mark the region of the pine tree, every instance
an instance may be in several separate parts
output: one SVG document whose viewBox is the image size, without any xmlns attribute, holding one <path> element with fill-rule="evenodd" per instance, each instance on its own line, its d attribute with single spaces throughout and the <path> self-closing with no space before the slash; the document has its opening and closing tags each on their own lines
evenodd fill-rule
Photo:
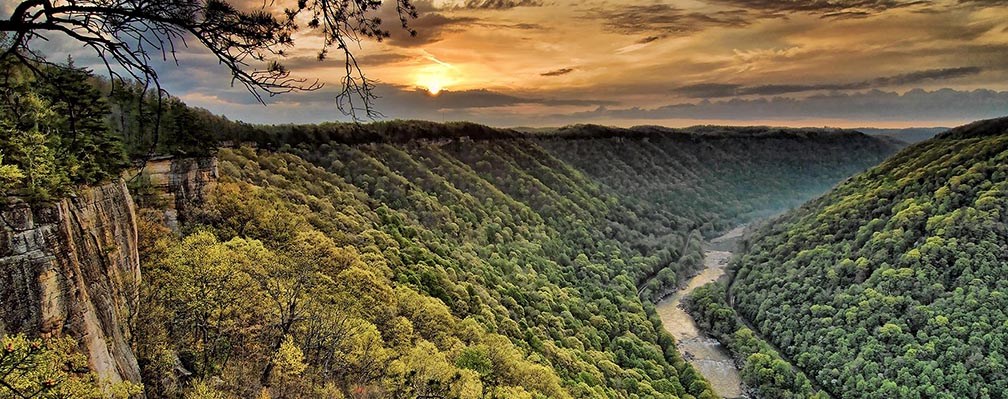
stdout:
<svg viewBox="0 0 1008 399">
<path fill-rule="evenodd" d="M 111 178 L 128 165 L 120 139 L 114 135 L 106 122 L 110 109 L 105 99 L 92 83 L 93 77 L 89 70 L 75 67 L 71 58 L 65 67 L 51 67 L 49 77 L 41 88 L 42 95 L 52 103 L 53 110 L 65 118 L 54 128 L 60 135 L 62 146 L 57 150 L 59 158 L 80 166 L 69 177 L 74 183 L 93 184 Z"/>
</svg>

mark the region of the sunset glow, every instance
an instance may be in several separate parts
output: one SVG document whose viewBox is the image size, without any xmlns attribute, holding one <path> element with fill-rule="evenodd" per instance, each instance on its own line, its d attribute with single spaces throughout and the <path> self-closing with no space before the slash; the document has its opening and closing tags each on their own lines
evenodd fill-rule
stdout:
<svg viewBox="0 0 1008 399">
<path fill-rule="evenodd" d="M 445 81 L 443 77 L 437 76 L 426 76 L 417 80 L 417 86 L 422 88 L 432 95 L 438 95 L 445 87 Z"/>
<path fill-rule="evenodd" d="M 582 2 L 570 0 L 450 1 L 418 0 L 419 18 L 411 22 L 416 38 L 400 30 L 394 8 L 380 11 L 392 36 L 380 43 L 366 43 L 357 55 L 368 77 L 380 82 L 379 109 L 390 118 L 471 120 L 500 126 L 555 125 L 590 122 L 614 125 L 704 123 L 811 125 L 828 122 L 840 126 L 949 126 L 1005 113 L 1008 106 L 1008 3 L 1002 1 L 902 0 L 871 2 L 841 1 L 695 0 Z M 221 77 L 190 72 L 172 89 L 184 97 L 189 87 L 200 83 L 203 94 L 212 90 L 236 92 L 198 105 L 242 119 L 266 118 L 255 103 L 233 102 L 241 88 L 209 87 Z M 332 117 L 330 96 L 292 94 L 274 100 L 288 105 L 272 108 L 269 118 L 284 112 L 291 121 L 321 121 Z M 341 60 L 293 64 L 291 69 L 305 77 L 321 78 L 334 92 L 344 71 Z M 289 53 L 291 59 L 313 59 L 312 38 L 307 38 Z"/>
</svg>

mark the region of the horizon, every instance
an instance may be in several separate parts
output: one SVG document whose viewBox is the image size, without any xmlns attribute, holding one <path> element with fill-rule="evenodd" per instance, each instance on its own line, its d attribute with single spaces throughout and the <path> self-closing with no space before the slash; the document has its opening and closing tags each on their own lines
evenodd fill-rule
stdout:
<svg viewBox="0 0 1008 399">
<path fill-rule="evenodd" d="M 928 126 L 949 127 L 1008 114 L 1008 3 L 955 0 L 860 2 L 773 2 L 754 0 L 681 0 L 658 2 L 629 0 L 593 2 L 524 0 L 414 1 L 420 16 L 410 22 L 416 38 L 400 29 L 390 2 L 376 12 L 392 35 L 382 42 L 364 41 L 352 50 L 368 77 L 377 81 L 375 109 L 385 116 L 378 120 L 413 119 L 436 121 L 462 120 L 498 127 L 522 126 L 539 127 L 589 123 L 617 126 L 654 125 L 681 127 L 695 124 L 901 128 Z M 295 44 L 281 59 L 297 78 L 319 79 L 322 89 L 263 97 L 266 107 L 244 88 L 230 85 L 230 75 L 207 51 L 196 45 L 178 49 L 178 61 L 155 64 L 164 88 L 187 103 L 233 119 L 253 123 L 315 123 L 353 120 L 336 109 L 343 59 L 317 62 L 318 38 L 309 32 L 294 36 Z M 47 53 L 68 54 L 100 74 L 105 68 L 91 51 L 57 36 L 43 45 Z M 262 7 L 261 2 L 241 1 L 249 10 Z M 280 0 L 266 9 L 275 12 L 288 3 Z"/>
<path fill-rule="evenodd" d="M 874 126 L 852 125 L 848 127 L 833 125 L 813 125 L 796 122 L 790 125 L 785 121 L 761 123 L 755 120 L 751 123 L 736 121 L 703 121 L 699 123 L 667 124 L 646 123 L 622 125 L 616 124 L 608 124 L 600 122 L 573 123 L 561 125 L 536 126 L 528 125 L 500 126 L 465 120 L 445 120 L 441 121 L 425 119 L 414 119 L 392 118 L 357 121 L 339 120 L 329 120 L 317 122 L 256 123 L 243 120 L 232 119 L 228 116 L 229 120 L 258 126 L 315 125 L 320 125 L 332 123 L 341 124 L 357 124 L 366 125 L 376 123 L 405 122 L 425 122 L 438 124 L 461 123 L 470 123 L 489 127 L 495 129 L 506 129 L 519 131 L 528 130 L 538 130 L 547 131 L 582 125 L 628 130 L 639 128 L 654 127 L 668 129 L 678 129 L 687 130 L 692 128 L 709 127 L 744 128 L 788 129 L 815 129 L 857 131 L 862 129 L 903 131 L 908 130 L 942 129 L 947 130 L 983 120 L 1000 118 L 988 118 L 968 121 L 958 124 L 926 126 L 919 125 L 895 126 L 884 124 Z M 1008 113 L 1003 117 L 1008 118 Z"/>
</svg>

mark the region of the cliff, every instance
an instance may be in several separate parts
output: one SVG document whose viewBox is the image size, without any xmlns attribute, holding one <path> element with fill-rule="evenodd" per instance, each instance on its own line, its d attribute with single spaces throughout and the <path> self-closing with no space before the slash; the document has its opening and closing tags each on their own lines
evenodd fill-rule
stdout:
<svg viewBox="0 0 1008 399">
<path fill-rule="evenodd" d="M 4 208 L 0 214 L 0 279 L 0 333 L 22 332 L 33 336 L 68 335 L 78 340 L 81 350 L 87 355 L 90 367 L 102 378 L 114 382 L 125 380 L 140 383 L 139 367 L 130 345 L 130 323 L 138 304 L 138 288 L 141 281 L 134 203 L 123 180 L 98 187 L 83 189 L 75 196 L 53 204 L 32 206 L 17 202 Z"/>
<path fill-rule="evenodd" d="M 173 231 L 178 231 L 180 221 L 184 222 L 188 212 L 203 201 L 203 196 L 210 186 L 214 184 L 218 177 L 218 162 L 216 158 L 165 158 L 149 160 L 140 173 L 145 188 L 134 194 L 143 205 L 164 209 L 166 223 Z"/>
<path fill-rule="evenodd" d="M 150 162 L 143 170 L 144 183 L 142 193 L 131 193 L 125 180 L 91 188 L 82 188 L 76 195 L 53 204 L 31 205 L 16 200 L 0 208 L 0 304 L 0 334 L 25 333 L 31 336 L 53 336 L 68 335 L 78 340 L 80 349 L 88 358 L 90 367 L 101 378 L 111 382 L 124 381 L 141 382 L 139 367 L 131 346 L 131 322 L 138 308 L 139 288 L 142 281 L 137 242 L 135 195 L 138 200 L 153 199 L 165 212 L 170 228 L 177 229 L 179 219 L 200 202 L 205 192 L 217 179 L 217 160 L 213 158 L 195 159 L 163 159 Z"/>
</svg>

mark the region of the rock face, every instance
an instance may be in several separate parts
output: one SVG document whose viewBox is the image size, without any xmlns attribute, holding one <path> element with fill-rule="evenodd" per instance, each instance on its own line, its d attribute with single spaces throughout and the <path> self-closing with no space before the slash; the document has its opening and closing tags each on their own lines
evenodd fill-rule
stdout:
<svg viewBox="0 0 1008 399">
<path fill-rule="evenodd" d="M 112 382 L 127 381 L 141 383 L 140 371 L 131 344 L 131 322 L 137 313 L 141 275 L 137 242 L 136 205 L 124 179 L 117 182 L 81 190 L 74 196 L 53 204 L 31 205 L 16 201 L 0 208 L 0 334 L 24 333 L 30 336 L 71 336 L 77 340 L 81 351 L 88 356 L 90 368 L 103 379 Z M 137 198 L 156 201 L 157 206 L 163 207 L 170 227 L 177 230 L 179 220 L 201 202 L 207 189 L 217 181 L 217 161 L 214 157 L 193 159 L 162 159 L 149 162 L 142 173 L 147 183 Z"/>
<path fill-rule="evenodd" d="M 217 158 L 210 158 L 184 158 L 178 159 L 170 158 L 154 159 L 149 161 L 140 173 L 148 185 L 144 193 L 136 193 L 143 203 L 148 203 L 165 210 L 165 222 L 173 231 L 178 231 L 179 221 L 184 222 L 188 212 L 203 201 L 204 194 L 218 179 L 218 163 Z"/>
<path fill-rule="evenodd" d="M 31 206 L 17 202 L 2 208 L 0 224 L 0 320 L 0 333 L 25 333 L 31 336 L 50 336 L 69 335 L 78 340 L 81 351 L 87 355 L 90 367 L 102 378 L 114 382 L 123 381 L 140 382 L 139 367 L 130 345 L 131 337 L 130 322 L 138 308 L 138 292 L 141 276 L 137 245 L 136 213 L 133 200 L 124 181 L 81 190 L 77 195 L 54 204 Z"/>
</svg>

